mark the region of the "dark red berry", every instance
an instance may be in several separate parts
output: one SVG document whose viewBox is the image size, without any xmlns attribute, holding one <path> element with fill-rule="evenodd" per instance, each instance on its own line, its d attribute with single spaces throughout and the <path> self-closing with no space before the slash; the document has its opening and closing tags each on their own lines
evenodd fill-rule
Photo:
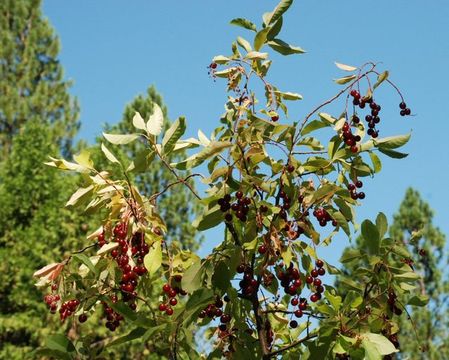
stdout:
<svg viewBox="0 0 449 360">
<path fill-rule="evenodd" d="M 315 293 L 310 296 L 310 300 L 313 302 L 317 302 L 319 299 L 318 295 Z"/>
<path fill-rule="evenodd" d="M 262 244 L 262 245 L 259 246 L 258 251 L 261 254 L 265 254 L 267 252 L 267 248 L 266 246 Z"/>
<path fill-rule="evenodd" d="M 321 276 L 325 275 L 325 269 L 323 268 L 319 268 L 318 270 L 318 274 Z"/>
<path fill-rule="evenodd" d="M 296 328 L 298 326 L 298 322 L 295 320 L 291 320 L 290 323 L 290 327 L 292 328 Z"/>
<path fill-rule="evenodd" d="M 163 312 L 166 311 L 167 307 L 167 305 L 163 303 L 162 302 L 159 306 L 159 310 Z"/>
<path fill-rule="evenodd" d="M 298 309 L 294 311 L 294 313 L 295 317 L 300 318 L 303 316 L 303 311 L 300 309 Z"/>
<path fill-rule="evenodd" d="M 166 311 L 165 311 L 168 316 L 174 315 L 173 314 L 173 309 L 171 307 L 167 307 Z"/>
<path fill-rule="evenodd" d="M 78 319 L 80 323 L 82 323 L 86 322 L 88 317 L 87 316 L 87 315 L 83 313 L 84 314 L 80 314 Z"/>
<path fill-rule="evenodd" d="M 405 102 L 401 102 L 399 105 L 400 109 L 404 110 L 404 108 L 405 110 L 407 106 Z"/>
<path fill-rule="evenodd" d="M 360 192 L 359 194 L 358 192 L 358 198 L 360 199 L 364 199 L 365 197 L 365 193 L 364 192 Z"/>
<path fill-rule="evenodd" d="M 311 272 L 311 276 L 315 278 L 318 276 L 318 270 L 317 269 L 313 269 Z"/>
<path fill-rule="evenodd" d="M 358 180 L 360 181 L 356 181 L 355 185 L 357 188 L 361 188 L 363 185 L 362 181 Z"/>
</svg>

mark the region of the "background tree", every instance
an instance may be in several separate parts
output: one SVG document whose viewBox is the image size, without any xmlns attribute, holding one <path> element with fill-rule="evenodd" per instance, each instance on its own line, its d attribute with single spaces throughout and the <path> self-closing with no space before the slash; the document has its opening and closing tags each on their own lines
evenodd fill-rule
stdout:
<svg viewBox="0 0 449 360">
<path fill-rule="evenodd" d="M 397 245 L 395 248 L 396 252 L 389 256 L 398 258 L 416 272 L 422 276 L 414 291 L 415 302 L 419 302 L 427 296 L 430 302 L 426 308 L 407 307 L 413 322 L 409 321 L 405 318 L 401 318 L 400 323 L 399 341 L 401 352 L 401 358 L 426 359 L 447 359 L 449 355 L 448 314 L 449 283 L 445 274 L 445 269 L 448 263 L 445 235 L 433 224 L 433 212 L 428 203 L 424 201 L 418 191 L 410 188 L 406 191 L 405 196 L 399 207 L 398 213 L 394 214 L 389 234 Z M 350 279 L 355 272 L 367 265 L 361 258 L 355 257 L 353 261 L 346 262 L 343 270 L 346 279 Z M 354 246 L 346 248 L 343 253 L 343 258 L 351 259 L 362 247 L 362 239 L 358 238 Z M 405 297 L 400 297 L 399 302 L 406 304 L 407 300 Z M 340 282 L 345 280 L 339 278 Z"/>
<path fill-rule="evenodd" d="M 29 120 L 12 139 L 11 151 L 7 160 L 2 164 L 0 190 L 1 205 L 0 210 L 0 296 L 1 300 L 0 311 L 0 358 L 22 359 L 26 353 L 42 344 L 44 339 L 57 325 L 53 316 L 46 312 L 41 293 L 35 286 L 31 278 L 36 266 L 41 266 L 66 253 L 74 246 L 79 246 L 79 239 L 86 236 L 87 226 L 77 212 L 59 208 L 67 199 L 71 186 L 76 185 L 75 177 L 47 170 L 44 164 L 48 159 L 48 152 L 59 152 L 58 148 L 53 141 L 54 137 L 49 125 L 36 120 Z"/>
<path fill-rule="evenodd" d="M 0 36 L 1 40 L 0 53 L 0 113 L 0 160 L 5 158 L 10 151 L 14 135 L 18 133 L 22 125 L 33 119 L 53 125 L 47 129 L 53 133 L 53 141 L 57 142 L 64 153 L 68 156 L 73 137 L 80 125 L 77 121 L 78 109 L 76 102 L 68 93 L 70 82 L 63 80 L 63 70 L 57 57 L 59 52 L 59 41 L 48 21 L 43 18 L 40 7 L 41 0 L 6 0 L 0 2 Z"/>
<path fill-rule="evenodd" d="M 192 226 L 192 222 L 198 212 L 199 208 L 192 193 L 185 187 L 168 187 L 178 180 L 163 164 L 153 162 L 150 167 L 146 167 L 150 161 L 151 154 L 144 141 L 136 141 L 124 147 L 108 144 L 115 156 L 125 164 L 129 164 L 131 159 L 135 164 L 137 168 L 128 175 L 131 182 L 137 186 L 144 196 L 148 197 L 154 193 L 156 189 L 165 190 L 158 198 L 158 211 L 167 221 L 167 240 L 174 243 L 182 249 L 198 250 L 201 240 L 198 231 Z M 166 132 L 170 125 L 167 115 L 167 109 L 160 94 L 156 91 L 155 86 L 150 86 L 145 95 L 139 95 L 126 106 L 121 121 L 113 125 L 106 124 L 105 133 L 125 133 L 134 131 L 133 120 L 137 110 L 145 120 L 153 113 L 154 104 L 158 104 L 163 111 L 164 119 L 163 127 Z M 97 147 L 88 150 L 92 153 L 93 162 L 103 169 L 107 169 L 116 177 L 122 177 L 124 169 L 109 162 L 99 147 L 105 139 L 97 138 Z M 179 151 L 170 155 L 166 161 L 175 162 L 186 157 L 186 151 Z M 191 171 L 186 171 L 179 176 L 185 178 L 191 176 Z M 187 181 L 194 187 L 193 179 Z"/>
</svg>

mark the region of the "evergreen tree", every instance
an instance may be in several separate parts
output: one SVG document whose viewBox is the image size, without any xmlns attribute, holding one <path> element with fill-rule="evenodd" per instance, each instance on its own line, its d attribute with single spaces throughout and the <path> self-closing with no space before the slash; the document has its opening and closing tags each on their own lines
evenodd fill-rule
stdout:
<svg viewBox="0 0 449 360">
<path fill-rule="evenodd" d="M 0 359 L 22 359 L 27 352 L 43 343 L 44 338 L 60 325 L 56 317 L 50 315 L 42 299 L 42 292 L 34 286 L 33 272 L 39 267 L 62 257 L 67 250 L 74 246 L 79 246 L 79 239 L 85 237 L 87 228 L 78 215 L 66 209 L 60 209 L 61 205 L 66 202 L 71 187 L 75 185 L 75 177 L 53 171 L 44 165 L 49 153 L 57 153 L 58 150 L 53 141 L 53 136 L 47 125 L 36 121 L 29 121 L 19 133 L 13 137 L 11 152 L 1 171 L 0 197 L 2 201 L 0 211 Z"/>
<path fill-rule="evenodd" d="M 416 288 L 414 300 L 410 300 L 410 298 L 398 299 L 398 303 L 402 305 L 429 300 L 429 306 L 417 308 L 408 304 L 406 308 L 413 322 L 409 321 L 406 317 L 400 317 L 398 340 L 401 351 L 401 358 L 420 359 L 449 359 L 448 309 L 446 304 L 449 299 L 449 283 L 444 272 L 448 263 L 448 259 L 445 247 L 445 235 L 433 223 L 433 211 L 416 190 L 409 188 L 406 193 L 397 213 L 393 217 L 393 222 L 390 228 L 390 236 L 399 247 L 403 245 L 408 249 L 408 253 L 400 252 L 390 255 L 401 258 L 404 264 L 410 267 L 410 270 L 422 275 L 420 286 Z M 359 237 L 354 246 L 345 249 L 342 259 L 356 259 L 345 263 L 344 272 L 346 279 L 350 279 L 353 274 L 366 266 L 360 258 L 355 256 L 357 250 L 361 250 L 362 243 Z"/>
<path fill-rule="evenodd" d="M 54 139 L 67 155 L 71 145 L 71 141 L 78 128 L 78 106 L 68 92 L 71 82 L 63 80 L 63 71 L 57 56 L 59 52 L 59 41 L 47 19 L 43 18 L 40 7 L 41 0 L 2 0 L 0 4 L 0 91 L 2 95 L 0 99 L 0 161 L 6 157 L 10 151 L 13 139 L 23 124 L 32 119 L 36 119 L 53 125 L 49 130 L 53 133 Z"/>
</svg>

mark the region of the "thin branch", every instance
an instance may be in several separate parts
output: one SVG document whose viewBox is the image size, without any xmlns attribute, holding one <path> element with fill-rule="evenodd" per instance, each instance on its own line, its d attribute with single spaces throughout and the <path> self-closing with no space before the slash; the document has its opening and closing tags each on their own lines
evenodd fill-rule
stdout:
<svg viewBox="0 0 449 360">
<path fill-rule="evenodd" d="M 315 334 L 312 334 L 314 335 L 309 335 L 290 344 L 286 346 L 275 351 L 273 351 L 267 354 L 264 358 L 265 359 L 269 359 L 284 352 L 297 346 L 303 343 L 304 342 L 317 337 L 319 335 Z"/>
</svg>

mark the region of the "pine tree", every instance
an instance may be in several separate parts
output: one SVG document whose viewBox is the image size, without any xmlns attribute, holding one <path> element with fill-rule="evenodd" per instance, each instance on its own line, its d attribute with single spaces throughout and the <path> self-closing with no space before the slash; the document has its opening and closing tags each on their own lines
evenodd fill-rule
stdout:
<svg viewBox="0 0 449 360">
<path fill-rule="evenodd" d="M 32 275 L 35 269 L 69 254 L 63 254 L 73 246 L 78 246 L 79 239 L 85 238 L 87 227 L 81 220 L 78 214 L 59 208 L 67 201 L 68 193 L 75 182 L 75 177 L 53 171 L 44 165 L 49 153 L 57 153 L 58 150 L 53 141 L 53 135 L 47 124 L 32 120 L 27 122 L 19 134 L 14 136 L 10 155 L 4 164 L 0 173 L 1 180 L 0 191 L 1 204 L 0 211 L 0 304 L 0 358 L 22 359 L 27 352 L 42 344 L 47 335 L 61 326 L 55 316 L 51 316 L 42 299 L 42 292 L 34 286 Z"/>
<path fill-rule="evenodd" d="M 59 52 L 59 41 L 47 19 L 43 18 L 40 7 L 41 0 L 2 0 L 0 4 L 0 91 L 2 95 L 0 99 L 0 161 L 6 157 L 10 151 L 13 139 L 23 124 L 33 119 L 51 124 L 50 131 L 54 134 L 54 139 L 67 154 L 71 147 L 72 139 L 78 128 L 78 106 L 68 92 L 71 82 L 63 80 L 63 70 L 57 57 Z"/>
<path fill-rule="evenodd" d="M 449 359 L 448 309 L 446 304 L 449 299 L 449 282 L 443 274 L 448 263 L 448 255 L 445 248 L 446 244 L 446 238 L 439 228 L 433 224 L 433 212 L 428 203 L 424 201 L 418 191 L 409 187 L 397 213 L 393 217 L 393 221 L 390 228 L 390 236 L 396 244 L 406 246 L 408 253 L 400 252 L 390 255 L 400 258 L 409 269 L 423 276 L 419 287 L 415 288 L 413 300 L 409 298 L 399 299 L 397 303 L 404 305 L 424 301 L 428 298 L 429 304 L 426 308 L 407 305 L 406 309 L 408 313 L 400 317 L 398 340 L 401 351 L 401 357 L 413 359 Z M 366 266 L 360 257 L 355 256 L 358 249 L 363 252 L 361 239 L 358 238 L 354 246 L 344 250 L 342 259 L 355 259 L 346 263 L 343 271 L 346 279 L 350 279 L 356 271 L 360 272 Z M 409 314 L 413 322 L 407 320 Z"/>
</svg>

